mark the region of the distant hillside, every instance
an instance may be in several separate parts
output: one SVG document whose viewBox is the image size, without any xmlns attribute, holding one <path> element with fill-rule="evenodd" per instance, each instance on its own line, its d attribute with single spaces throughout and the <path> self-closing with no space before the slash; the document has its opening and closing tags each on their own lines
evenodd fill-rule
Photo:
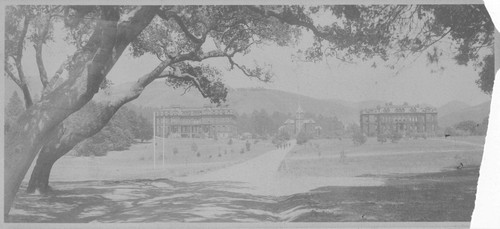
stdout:
<svg viewBox="0 0 500 229">
<path fill-rule="evenodd" d="M 322 100 L 287 92 L 277 90 L 261 89 L 237 89 L 228 94 L 228 103 L 237 111 L 241 113 L 250 113 L 255 110 L 259 110 L 263 109 L 270 113 L 277 111 L 284 113 L 294 114 L 297 109 L 299 100 L 301 106 L 305 112 L 327 116 L 336 116 L 341 120 L 345 122 L 357 122 L 359 113 L 359 109 L 356 109 L 351 106 L 347 106 L 340 102 L 332 100 Z"/>
<path fill-rule="evenodd" d="M 378 105 L 384 105 L 386 101 L 372 100 L 357 102 L 351 102 L 333 99 L 318 99 L 293 93 L 269 89 L 247 88 L 242 88 L 238 89 L 229 89 L 229 93 L 227 99 L 227 103 L 240 114 L 245 113 L 249 114 L 255 110 L 259 110 L 264 109 L 270 114 L 276 111 L 287 114 L 287 113 L 294 114 L 297 109 L 298 100 L 305 112 L 326 116 L 336 116 L 345 123 L 355 122 L 359 123 L 359 110 L 366 108 L 375 107 Z M 175 90 L 167 86 L 161 81 L 151 83 L 145 90 L 140 97 L 130 103 L 136 106 L 149 107 L 165 107 L 173 105 L 194 106 L 201 106 L 210 102 L 202 97 L 196 89 L 192 89 L 184 94 L 184 90 L 180 89 Z M 468 120 L 473 120 L 479 122 L 489 114 L 489 102 L 484 103 L 476 106 L 470 106 L 462 102 L 457 101 L 453 101 L 438 108 L 439 124 L 442 127 L 449 126 L 461 121 Z M 125 83 L 127 84 L 116 85 L 108 89 L 114 96 L 119 96 L 125 93 L 132 83 Z M 109 95 L 99 94 L 95 97 L 99 100 L 109 99 Z"/>
<path fill-rule="evenodd" d="M 490 101 L 474 106 L 465 108 L 461 110 L 452 112 L 444 115 L 438 113 L 439 119 L 438 117 L 439 126 L 445 128 L 443 127 L 451 126 L 459 122 L 467 120 L 472 120 L 476 122 L 481 123 L 484 118 L 489 115 L 490 109 L 490 105 L 491 101 Z"/>
<path fill-rule="evenodd" d="M 459 101 L 452 101 L 438 108 L 438 112 L 439 116 L 446 116 L 450 114 L 458 112 L 467 108 L 470 108 L 471 106 L 463 102 Z"/>
<path fill-rule="evenodd" d="M 239 113 L 250 113 L 256 110 L 264 109 L 270 114 L 276 111 L 293 114 L 297 110 L 298 100 L 303 108 L 307 113 L 321 114 L 325 116 L 336 116 L 344 122 L 358 122 L 359 116 L 358 104 L 344 105 L 350 103 L 333 100 L 322 100 L 283 91 L 266 89 L 244 88 L 246 89 L 230 89 L 227 99 L 227 103 L 231 106 Z M 133 105 L 147 107 L 158 107 L 175 105 L 192 106 L 201 106 L 210 102 L 202 97 L 196 89 L 192 89 L 184 94 L 184 90 L 180 89 L 176 90 L 166 86 L 161 82 L 154 82 L 147 87 L 140 97 L 131 102 Z M 110 93 L 114 96 L 119 96 L 124 94 L 132 83 L 127 83 L 115 86 L 109 89 Z M 110 99 L 112 96 L 100 94 L 95 97 L 98 100 Z"/>
<path fill-rule="evenodd" d="M 373 108 L 379 106 L 379 105 L 382 106 L 386 104 L 386 101 L 374 100 L 366 100 L 368 101 L 364 101 L 355 103 L 357 109 L 362 110 L 360 109 Z"/>
</svg>

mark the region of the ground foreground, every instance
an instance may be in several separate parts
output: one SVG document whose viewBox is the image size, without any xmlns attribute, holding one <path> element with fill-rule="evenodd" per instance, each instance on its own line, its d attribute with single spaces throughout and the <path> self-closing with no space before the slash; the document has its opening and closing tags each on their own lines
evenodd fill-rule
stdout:
<svg viewBox="0 0 500 229">
<path fill-rule="evenodd" d="M 310 221 L 326 222 L 401 221 L 407 222 L 452 221 L 466 222 L 470 220 L 473 209 L 484 138 L 404 140 L 397 144 L 379 144 L 372 138 L 363 146 L 354 146 L 347 140 L 313 140 L 309 144 L 273 150 L 269 144 L 262 142 L 252 146 L 252 150 L 244 153 L 228 153 L 216 158 L 210 158 L 214 151 L 208 151 L 203 158 L 190 153 L 183 156 L 171 155 L 172 160 L 163 170 L 146 170 L 150 162 L 140 145 L 127 152 L 112 154 L 100 160 L 110 163 L 107 167 L 100 167 L 98 163 L 88 164 L 105 172 L 105 176 L 90 172 L 70 182 L 71 177 L 64 173 L 66 164 L 55 171 L 54 192 L 46 196 L 19 192 L 10 216 L 6 220 L 10 222 L 279 222 L 283 221 L 304 222 Z M 231 146 L 218 145 L 215 152 L 220 152 L 219 148 Z M 214 144 L 207 142 L 206 150 Z M 68 161 L 82 159 L 69 157 Z M 240 148 L 243 142 L 238 142 L 236 147 Z M 464 166 L 457 169 L 461 162 Z"/>
<path fill-rule="evenodd" d="M 327 222 L 383 221 L 470 221 L 474 204 L 478 173 L 478 167 L 421 175 L 409 175 L 387 176 L 387 184 L 383 186 L 351 187 L 324 187 L 308 192 L 279 197 L 255 195 L 233 191 L 222 191 L 221 186 L 238 188 L 238 182 L 179 182 L 168 180 L 94 181 L 84 182 L 57 182 L 59 190 L 48 196 L 30 195 L 23 193 L 19 196 L 7 222 L 278 222 L 285 221 L 302 222 L 306 221 Z"/>
</svg>

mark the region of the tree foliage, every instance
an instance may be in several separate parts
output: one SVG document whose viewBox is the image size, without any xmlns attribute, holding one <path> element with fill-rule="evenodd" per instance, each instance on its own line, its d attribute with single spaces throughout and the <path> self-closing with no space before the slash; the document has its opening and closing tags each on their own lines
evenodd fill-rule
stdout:
<svg viewBox="0 0 500 229">
<path fill-rule="evenodd" d="M 13 126 L 16 125 L 16 120 L 24 111 L 23 103 L 17 92 L 14 92 L 10 98 L 6 106 L 5 105 L 4 131 L 5 133 L 9 132 L 11 127 L 15 127 Z"/>
<path fill-rule="evenodd" d="M 25 110 L 23 106 L 22 105 L 23 103 L 17 92 L 14 92 L 10 98 L 5 108 L 5 115 L 6 119 L 12 119 L 14 120 L 21 115 L 24 111 Z"/>
<path fill-rule="evenodd" d="M 352 136 L 352 140 L 355 145 L 360 145 L 364 144 L 367 140 L 366 134 L 365 136 L 359 129 L 359 131 L 355 131 Z"/>
<path fill-rule="evenodd" d="M 113 117 L 101 131 L 89 138 L 83 141 L 74 148 L 74 155 L 79 156 L 105 156 L 110 151 L 119 151 L 128 149 L 136 140 L 146 140 L 152 138 L 152 124 L 142 116 L 137 114 L 132 110 L 126 107 L 122 107 Z M 94 112 L 99 112 L 99 111 L 103 105 L 98 103 L 90 102 L 83 108 L 82 117 L 83 119 L 87 117 L 95 115 Z M 74 120 L 73 125 L 78 125 L 86 121 Z"/>
<path fill-rule="evenodd" d="M 300 145 L 307 143 L 312 137 L 308 135 L 305 131 L 300 131 L 297 135 L 296 140 L 296 142 L 299 146 Z"/>
<path fill-rule="evenodd" d="M 151 82 L 158 79 L 165 79 L 168 85 L 186 89 L 195 88 L 205 97 L 216 103 L 223 102 L 227 92 L 217 71 L 213 66 L 205 65 L 203 61 L 212 58 L 225 58 L 230 69 L 237 69 L 247 76 L 268 82 L 272 76 L 268 66 L 258 64 L 250 65 L 241 63 L 239 58 L 249 53 L 253 47 L 271 44 L 281 46 L 292 45 L 305 33 L 313 33 L 314 43 L 303 52 L 306 59 L 314 61 L 326 57 L 333 57 L 346 61 L 380 59 L 390 68 L 411 56 L 431 49 L 430 60 L 435 63 L 441 57 L 440 50 L 434 47 L 437 42 L 447 39 L 453 42 L 452 50 L 459 50 L 455 60 L 460 64 L 474 63 L 476 67 L 481 67 L 486 78 L 491 79 L 491 70 L 484 69 L 493 65 L 482 62 L 492 47 L 493 26 L 483 5 L 401 5 L 277 6 L 270 5 L 260 6 L 241 5 L 165 6 L 79 6 L 9 5 L 6 9 L 5 58 L 5 74 L 18 85 L 23 94 L 26 109 L 16 121 L 22 128 L 6 137 L 5 165 L 5 210 L 7 214 L 21 182 L 38 152 L 43 148 L 49 148 L 65 143 L 65 149 L 69 149 L 102 129 L 121 106 L 138 97 Z M 103 86 L 109 85 L 106 77 L 130 43 L 134 56 L 152 54 L 158 58 L 159 64 L 147 74 L 137 77 L 137 81 L 125 95 L 97 109 L 96 116 L 84 118 L 79 112 Z M 44 67 L 42 47 L 52 40 L 56 26 L 65 36 L 66 42 L 75 48 L 61 64 L 59 68 L 50 78 Z M 23 67 L 23 51 L 29 46 L 34 46 L 36 63 L 43 88 L 40 101 L 33 102 Z M 74 115 L 81 121 L 80 128 L 69 128 L 73 125 L 65 120 Z M 321 24 L 317 22 L 318 15 L 332 15 L 337 18 Z M 490 83 L 481 76 L 479 85 Z M 56 159 L 68 151 L 56 152 Z M 258 132 L 265 133 L 267 129 L 261 128 Z M 41 157 L 54 156 L 47 153 Z M 460 17 L 460 23 L 453 23 Z M 106 130 L 114 131 L 112 126 Z M 59 135 L 64 130 L 69 132 Z"/>
<path fill-rule="evenodd" d="M 455 129 L 460 130 L 466 133 L 468 134 L 466 135 L 471 135 L 475 133 L 476 132 L 476 128 L 480 125 L 474 121 L 470 120 L 466 120 L 458 123 L 453 126 Z"/>
</svg>

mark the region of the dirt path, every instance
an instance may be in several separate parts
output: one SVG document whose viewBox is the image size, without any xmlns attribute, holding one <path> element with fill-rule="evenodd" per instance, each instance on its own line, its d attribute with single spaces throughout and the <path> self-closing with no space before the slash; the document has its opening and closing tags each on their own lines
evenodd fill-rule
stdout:
<svg viewBox="0 0 500 229">
<path fill-rule="evenodd" d="M 183 182 L 222 182 L 226 184 L 219 185 L 222 190 L 231 191 L 236 191 L 242 193 L 248 193 L 254 195 L 279 196 L 290 195 L 309 191 L 324 186 L 377 186 L 382 185 L 384 181 L 380 179 L 360 177 L 323 177 L 295 176 L 279 173 L 280 166 L 286 166 L 283 162 L 287 154 L 296 144 L 290 141 L 291 146 L 285 149 L 279 149 L 270 151 L 260 156 L 238 164 L 208 173 L 174 179 Z M 233 183 L 230 185 L 227 184 L 229 182 Z"/>
<path fill-rule="evenodd" d="M 288 152 L 294 147 L 295 143 L 291 143 L 291 146 L 284 149 L 278 149 L 270 151 L 264 154 L 244 162 L 215 171 L 203 174 L 188 177 L 185 181 L 195 182 L 210 181 L 230 181 L 251 183 L 253 184 L 260 183 L 275 175 L 278 169 Z"/>
<path fill-rule="evenodd" d="M 184 182 L 215 182 L 234 183 L 231 185 L 221 185 L 221 189 L 226 190 L 255 194 L 268 195 L 273 195 L 275 196 L 284 194 L 277 185 L 277 179 L 278 170 L 288 152 L 295 146 L 295 142 L 290 142 L 290 146 L 286 148 L 272 150 L 259 156 L 241 163 L 237 164 L 211 172 L 190 176 L 177 178 L 176 180 Z"/>
</svg>

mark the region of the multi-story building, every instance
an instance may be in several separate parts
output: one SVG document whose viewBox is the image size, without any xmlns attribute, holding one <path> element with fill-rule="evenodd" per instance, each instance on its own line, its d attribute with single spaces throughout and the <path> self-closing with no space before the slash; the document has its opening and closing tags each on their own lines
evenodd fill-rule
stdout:
<svg viewBox="0 0 500 229">
<path fill-rule="evenodd" d="M 360 126 L 363 133 L 368 136 L 374 136 L 381 134 L 389 133 L 392 131 L 400 132 L 404 135 L 411 133 L 429 133 L 427 134 L 435 133 L 438 127 L 437 118 L 437 109 L 432 107 L 416 105 L 412 106 L 405 103 L 402 105 L 394 105 L 391 103 L 386 103 L 385 106 L 378 106 L 375 108 L 365 109 L 360 112 Z"/>
<path fill-rule="evenodd" d="M 227 106 L 214 107 L 216 106 L 206 105 L 202 107 L 190 107 L 173 106 L 166 108 L 162 108 L 161 111 L 155 112 L 155 135 L 159 137 L 180 138 L 228 138 L 236 135 L 236 116 L 233 110 Z"/>
</svg>

